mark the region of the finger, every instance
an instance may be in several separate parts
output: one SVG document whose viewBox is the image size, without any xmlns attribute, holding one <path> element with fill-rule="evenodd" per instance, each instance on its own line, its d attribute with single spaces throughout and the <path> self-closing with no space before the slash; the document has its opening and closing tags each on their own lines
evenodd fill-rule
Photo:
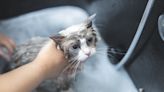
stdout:
<svg viewBox="0 0 164 92">
<path fill-rule="evenodd" d="M 13 49 L 17 48 L 16 47 L 16 45 L 14 41 L 10 39 L 8 39 L 9 42 Z"/>
<path fill-rule="evenodd" d="M 49 43 L 47 44 L 49 44 L 51 48 L 57 49 L 57 45 L 55 41 L 54 43 L 54 41 L 50 39 Z"/>
<path fill-rule="evenodd" d="M 52 44 L 54 46 L 55 45 L 56 47 L 56 42 L 51 39 L 50 38 L 50 42 L 49 40 L 50 44 Z"/>
<path fill-rule="evenodd" d="M 11 55 L 13 53 L 15 48 L 16 48 L 16 46 L 14 42 L 14 41 L 9 38 L 6 38 L 5 44 L 8 49 L 10 52 Z"/>
<path fill-rule="evenodd" d="M 13 48 L 8 41 L 4 41 L 6 42 L 3 42 L 3 44 L 6 48 L 7 46 L 7 48 L 11 54 L 12 52 L 13 54 L 14 50 Z"/>
</svg>

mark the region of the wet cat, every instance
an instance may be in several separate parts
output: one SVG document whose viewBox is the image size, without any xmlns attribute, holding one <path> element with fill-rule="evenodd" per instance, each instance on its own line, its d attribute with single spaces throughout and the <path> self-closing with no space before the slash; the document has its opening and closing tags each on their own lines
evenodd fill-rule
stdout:
<svg viewBox="0 0 164 92">
<path fill-rule="evenodd" d="M 91 56 L 95 54 L 96 50 L 96 47 L 97 43 L 99 40 L 100 39 L 96 28 L 92 23 L 92 21 L 95 16 L 96 15 L 91 15 L 87 20 L 80 24 L 71 26 L 66 29 L 59 32 L 59 35 L 53 36 L 49 38 L 45 38 L 37 37 L 33 38 L 24 44 L 17 46 L 15 54 L 13 56 L 13 62 L 10 64 L 12 69 L 16 68 L 22 65 L 32 61 L 36 56 L 41 48 L 50 40 L 50 38 L 54 40 L 57 44 L 57 48 L 62 50 L 69 63 L 70 64 L 66 67 L 58 78 L 53 80 L 47 80 L 42 83 L 35 91 L 38 92 L 56 92 L 73 91 L 73 83 L 75 80 L 76 74 L 78 73 L 77 70 L 81 68 L 84 62 L 87 59 Z"/>
</svg>

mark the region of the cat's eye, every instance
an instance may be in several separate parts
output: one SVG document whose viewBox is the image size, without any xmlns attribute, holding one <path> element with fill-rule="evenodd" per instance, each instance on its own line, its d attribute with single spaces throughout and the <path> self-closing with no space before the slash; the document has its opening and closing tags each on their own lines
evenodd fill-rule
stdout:
<svg viewBox="0 0 164 92">
<path fill-rule="evenodd" d="M 79 47 L 80 46 L 76 44 L 71 47 L 74 49 L 78 49 Z"/>
<path fill-rule="evenodd" d="M 90 38 L 86 41 L 91 42 L 92 42 L 93 38 Z"/>
</svg>

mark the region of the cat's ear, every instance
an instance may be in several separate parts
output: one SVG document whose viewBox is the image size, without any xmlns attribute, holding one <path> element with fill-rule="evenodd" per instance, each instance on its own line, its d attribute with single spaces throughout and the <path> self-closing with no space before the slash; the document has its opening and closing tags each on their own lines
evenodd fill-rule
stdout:
<svg viewBox="0 0 164 92">
<path fill-rule="evenodd" d="M 87 19 L 85 22 L 87 28 L 93 27 L 92 26 L 92 22 L 94 19 L 96 15 L 97 14 L 94 14 L 92 15 L 88 18 Z"/>
<path fill-rule="evenodd" d="M 63 36 L 57 35 L 55 36 L 51 36 L 50 38 L 59 45 L 65 37 Z"/>
</svg>

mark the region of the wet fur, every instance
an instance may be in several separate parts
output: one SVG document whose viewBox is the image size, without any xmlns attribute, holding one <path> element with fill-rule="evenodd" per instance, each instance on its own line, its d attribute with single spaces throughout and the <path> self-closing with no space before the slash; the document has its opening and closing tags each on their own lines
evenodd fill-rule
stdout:
<svg viewBox="0 0 164 92">
<path fill-rule="evenodd" d="M 56 41 L 60 49 L 64 52 L 65 56 L 71 64 L 72 60 L 73 62 L 76 60 L 73 60 L 77 54 L 76 52 L 70 52 L 70 50 L 68 50 L 72 47 L 72 43 L 80 43 L 78 42 L 82 39 L 86 39 L 84 40 L 88 41 L 88 39 L 92 38 L 92 42 L 86 42 L 86 43 L 89 47 L 96 48 L 96 44 L 98 40 L 98 35 L 96 29 L 97 28 L 93 28 L 91 23 L 88 23 L 84 22 L 88 25 L 83 25 L 86 27 L 84 31 L 76 32 L 75 32 L 63 37 L 63 35 L 50 37 L 54 40 Z M 25 43 L 21 45 L 17 46 L 15 54 L 14 54 L 12 59 L 13 61 L 10 65 L 12 70 L 16 68 L 32 61 L 37 55 L 40 50 L 50 39 L 50 38 L 47 38 L 35 37 Z M 47 80 L 40 84 L 40 85 L 34 92 L 71 92 L 73 91 L 73 84 L 75 80 L 75 77 L 76 73 L 75 71 L 75 75 L 69 75 L 65 74 L 65 71 L 56 79 Z M 68 70 L 70 68 L 66 69 Z M 69 71 L 66 71 L 67 72 Z"/>
</svg>

